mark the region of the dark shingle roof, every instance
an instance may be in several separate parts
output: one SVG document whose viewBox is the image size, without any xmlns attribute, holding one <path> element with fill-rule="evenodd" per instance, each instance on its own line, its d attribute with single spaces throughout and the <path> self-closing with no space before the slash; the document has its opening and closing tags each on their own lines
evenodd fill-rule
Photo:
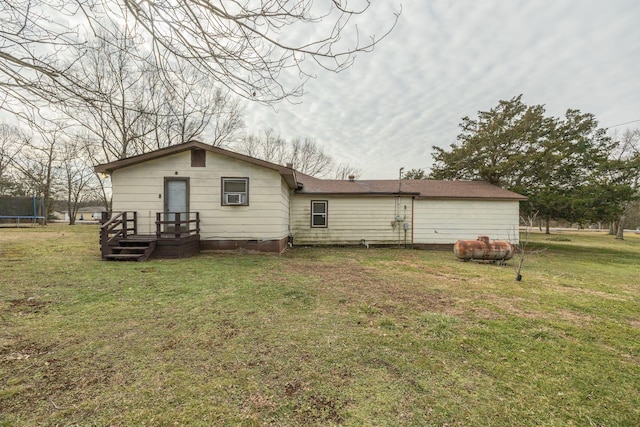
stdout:
<svg viewBox="0 0 640 427">
<path fill-rule="evenodd" d="M 191 141 L 183 144 L 172 146 L 129 158 L 95 166 L 96 172 L 109 174 L 118 169 L 135 165 L 151 160 L 193 149 L 201 149 L 277 171 L 280 173 L 290 187 L 300 194 L 347 195 L 410 195 L 419 198 L 481 199 L 510 200 L 527 200 L 524 196 L 481 181 L 392 180 L 330 180 L 320 179 L 306 175 L 291 168 L 268 162 L 196 141 Z"/>
<path fill-rule="evenodd" d="M 352 181 L 346 180 L 327 180 L 315 178 L 296 171 L 296 177 L 300 188 L 296 191 L 300 194 L 347 195 L 412 195 L 418 198 L 482 199 L 511 200 L 526 200 L 525 196 L 506 190 L 483 181 L 450 181 L 428 180 L 356 180 Z"/>
</svg>

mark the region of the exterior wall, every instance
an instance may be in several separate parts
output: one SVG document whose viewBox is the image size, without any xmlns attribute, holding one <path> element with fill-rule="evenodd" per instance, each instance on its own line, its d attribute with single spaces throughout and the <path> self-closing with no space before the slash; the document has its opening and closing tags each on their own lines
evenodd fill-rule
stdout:
<svg viewBox="0 0 640 427">
<path fill-rule="evenodd" d="M 115 170 L 112 177 L 114 211 L 138 211 L 138 231 L 142 234 L 155 234 L 155 214 L 165 210 L 165 178 L 189 178 L 189 211 L 200 213 L 201 249 L 220 249 L 245 247 L 251 249 L 280 251 L 286 246 L 287 238 L 291 235 L 295 245 L 319 244 L 399 244 L 450 245 L 461 239 L 476 239 L 478 235 L 486 235 L 495 240 L 507 240 L 518 244 L 519 201 L 457 200 L 415 199 L 411 197 L 360 195 L 331 196 L 300 194 L 292 192 L 278 171 L 206 151 L 206 167 L 192 167 L 190 150 Z M 221 180 L 224 176 L 249 178 L 249 206 L 222 206 L 221 201 Z M 327 228 L 311 228 L 311 200 L 328 201 Z"/>
<path fill-rule="evenodd" d="M 282 240 L 289 235 L 289 190 L 279 172 L 210 152 L 206 153 L 206 167 L 191 167 L 191 151 L 187 151 L 116 170 L 112 175 L 113 197 L 113 211 L 138 211 L 138 230 L 140 234 L 155 234 L 155 212 L 164 212 L 164 178 L 189 178 L 189 211 L 200 213 L 201 240 L 242 240 L 249 241 Z M 249 177 L 249 206 L 221 206 L 221 177 Z"/>
<path fill-rule="evenodd" d="M 321 244 L 360 244 L 363 240 L 368 244 L 405 244 L 405 237 L 403 223 L 411 224 L 412 206 L 412 199 L 408 197 L 384 196 L 331 196 L 294 194 L 291 201 L 292 233 L 294 245 Z M 311 200 L 324 200 L 328 202 L 326 228 L 311 228 Z M 407 244 L 411 244 L 411 230 L 407 229 Z M 398 215 L 400 220 L 395 221 Z"/>
<path fill-rule="evenodd" d="M 489 236 L 493 240 L 507 240 L 517 245 L 519 234 L 519 201 L 441 200 L 416 199 L 414 206 L 414 244 L 452 244 L 459 240 L 476 240 L 478 236 L 483 235 Z"/>
</svg>

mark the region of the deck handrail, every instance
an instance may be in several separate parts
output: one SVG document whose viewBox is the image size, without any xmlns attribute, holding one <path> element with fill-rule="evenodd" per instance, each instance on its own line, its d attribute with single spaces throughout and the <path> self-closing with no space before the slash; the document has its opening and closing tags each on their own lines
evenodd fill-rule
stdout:
<svg viewBox="0 0 640 427">
<path fill-rule="evenodd" d="M 165 236 L 169 235 L 177 239 L 187 236 L 195 235 L 199 235 L 200 231 L 200 219 L 199 212 L 156 212 L 156 236 L 159 240 Z M 171 232 L 167 231 L 165 225 L 173 226 L 173 231 Z M 169 215 L 173 215 L 174 220 L 168 220 L 165 218 Z M 190 218 L 193 213 L 195 218 Z M 195 223 L 195 228 L 190 227 Z"/>
<path fill-rule="evenodd" d="M 122 212 L 103 212 L 100 231 L 101 252 L 103 257 L 110 254 L 110 244 L 117 239 L 124 238 L 131 235 L 137 235 L 137 212 L 133 211 L 124 211 Z M 133 222 L 132 226 L 128 225 Z"/>
</svg>

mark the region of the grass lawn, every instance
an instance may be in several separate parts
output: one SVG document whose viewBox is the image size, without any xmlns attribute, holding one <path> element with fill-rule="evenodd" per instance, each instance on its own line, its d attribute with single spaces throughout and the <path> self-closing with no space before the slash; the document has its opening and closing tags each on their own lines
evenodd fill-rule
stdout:
<svg viewBox="0 0 640 427">
<path fill-rule="evenodd" d="M 140 263 L 103 262 L 99 257 L 97 227 L 53 225 L 44 228 L 0 229 L 0 426 L 258 425 L 573 426 L 640 426 L 640 236 L 628 234 L 624 242 L 600 233 L 533 234 L 534 246 L 548 249 L 525 259 L 522 282 L 516 282 L 513 260 L 506 266 L 459 262 L 451 252 L 370 248 L 295 248 L 280 256 L 247 254 L 204 254 L 185 260 L 158 260 Z"/>
</svg>

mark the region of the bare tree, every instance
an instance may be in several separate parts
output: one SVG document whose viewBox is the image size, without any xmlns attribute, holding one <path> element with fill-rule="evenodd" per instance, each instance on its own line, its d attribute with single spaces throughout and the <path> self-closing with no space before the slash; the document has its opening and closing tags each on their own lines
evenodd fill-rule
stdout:
<svg viewBox="0 0 640 427">
<path fill-rule="evenodd" d="M 518 246 L 515 249 L 516 259 L 516 263 L 514 267 L 516 271 L 516 281 L 522 281 L 522 270 L 527 256 L 537 254 L 544 252 L 548 248 L 536 249 L 532 249 L 530 246 L 530 240 L 531 230 L 535 225 L 536 219 L 538 215 L 538 211 L 525 216 L 521 216 L 520 222 L 525 225 L 524 235 L 521 233 Z"/>
<path fill-rule="evenodd" d="M 290 96 L 302 94 L 302 84 L 287 85 L 281 78 L 285 71 L 292 70 L 306 80 L 315 73 L 303 67 L 306 58 L 323 68 L 332 71 L 340 71 L 349 67 L 358 53 L 372 50 L 376 43 L 387 35 L 395 25 L 398 14 L 379 40 L 374 36 L 362 37 L 358 25 L 366 25 L 366 12 L 372 4 L 368 1 L 348 2 L 333 0 L 299 0 L 295 1 L 269 0 L 246 2 L 215 0 L 160 2 L 139 2 L 131 0 L 120 0 L 150 37 L 156 59 L 163 70 L 175 58 L 185 58 L 195 67 L 205 72 L 233 92 L 245 98 L 267 103 L 276 102 Z M 313 40 L 304 35 L 311 23 L 320 35 Z"/>
<path fill-rule="evenodd" d="M 251 134 L 252 135 L 245 135 L 234 145 L 233 149 L 240 153 L 251 157 L 258 158 L 260 149 L 260 136 Z"/>
<path fill-rule="evenodd" d="M 70 118 L 82 117 L 77 121 L 84 130 L 83 139 L 90 143 L 93 153 L 90 157 L 100 162 L 106 162 L 124 158 L 202 137 L 213 145 L 223 145 L 231 141 L 243 126 L 242 110 L 238 101 L 230 98 L 207 77 L 192 68 L 176 63 L 171 70 L 159 70 L 145 54 L 143 40 L 129 26 L 107 28 L 105 24 L 94 43 L 86 48 L 84 56 L 71 69 L 78 79 L 86 80 L 93 96 L 87 99 L 82 106 L 67 107 L 65 111 Z"/>
<path fill-rule="evenodd" d="M 219 88 L 215 93 L 215 99 L 209 104 L 212 108 L 209 116 L 214 118 L 213 125 L 213 138 L 205 140 L 210 144 L 216 146 L 226 146 L 233 143 L 239 139 L 238 133 L 245 127 L 243 116 L 244 111 L 238 99 L 233 99 L 227 94 L 223 94 Z M 194 135 L 192 138 L 198 137 L 198 135 Z"/>
<path fill-rule="evenodd" d="M 348 163 L 340 163 L 335 169 L 334 178 L 338 180 L 345 180 L 352 176 L 356 179 L 360 177 L 363 173 L 362 169 L 354 166 Z"/>
<path fill-rule="evenodd" d="M 155 148 L 184 143 L 201 137 L 209 144 L 215 146 L 224 146 L 236 140 L 238 132 L 244 127 L 242 115 L 243 111 L 238 98 L 233 98 L 208 77 L 186 66 L 183 61 L 171 71 L 173 75 L 170 82 L 163 80 L 162 75 L 166 75 L 169 71 L 162 71 L 150 65 L 146 77 L 146 86 L 149 90 L 149 96 L 152 104 L 150 114 L 154 123 L 155 136 L 152 142 L 156 144 Z"/>
<path fill-rule="evenodd" d="M 115 22 L 125 22 L 134 27 L 143 38 L 160 70 L 170 70 L 177 59 L 182 59 L 241 97 L 264 103 L 274 103 L 291 96 L 301 95 L 304 82 L 315 73 L 318 67 L 333 71 L 340 71 L 350 66 L 358 53 L 369 51 L 394 28 L 399 15 L 395 11 L 379 37 L 362 33 L 362 29 L 372 25 L 367 12 L 371 5 L 370 1 L 351 2 L 332 0 L 298 0 L 294 1 L 268 0 L 242 2 L 221 0 L 186 0 L 147 2 L 127 0 L 5 0 L 0 5 L 0 98 L 2 102 L 0 108 L 11 109 L 14 104 L 7 100 L 34 103 L 34 99 L 61 102 L 94 97 L 86 81 L 70 74 L 59 58 L 80 57 L 87 42 L 104 26 L 105 19 Z M 76 27 L 69 27 L 68 22 L 78 22 Z"/>
<path fill-rule="evenodd" d="M 635 206 L 639 196 L 640 186 L 640 128 L 634 129 L 627 129 L 620 135 L 614 134 L 613 138 L 618 142 L 616 150 L 610 153 L 610 157 L 613 167 L 609 173 L 612 179 L 629 184 L 629 186 L 635 194 L 635 197 L 628 198 L 618 210 L 620 214 L 612 223 L 610 229 L 610 234 L 615 234 L 615 238 L 619 240 L 624 240 L 624 227 L 626 222 L 626 218 L 631 209 Z"/>
<path fill-rule="evenodd" d="M 328 174 L 333 168 L 333 160 L 330 155 L 325 154 L 322 148 L 312 140 L 308 139 L 301 140 L 299 139 L 294 139 L 289 146 L 288 163 L 291 163 L 295 169 L 308 175 L 317 176 L 322 176 Z"/>
<path fill-rule="evenodd" d="M 141 38 L 127 26 L 121 27 L 115 26 L 108 31 L 103 29 L 91 45 L 87 46 L 84 56 L 70 68 L 78 80 L 86 80 L 91 87 L 92 95 L 80 106 L 74 105 L 65 109 L 68 117 L 78 119 L 79 125 L 91 134 L 94 147 L 100 154 L 95 156 L 103 161 L 111 161 L 124 158 L 145 152 L 147 144 L 145 140 L 153 131 L 153 125 L 148 116 L 152 105 L 146 90 L 145 73 L 138 60 Z"/>
<path fill-rule="evenodd" d="M 57 0 L 46 1 L 40 0 L 3 0 L 0 4 L 0 109 L 22 112 L 22 105 L 37 105 L 44 101 L 63 101 L 76 94 L 81 85 L 67 78 L 66 70 L 59 62 L 59 57 L 74 53 L 76 48 L 80 48 L 83 42 L 78 33 L 78 28 L 70 28 L 67 22 L 78 13 L 79 8 L 90 2 L 82 0 L 71 1 Z"/>
<path fill-rule="evenodd" d="M 101 201 L 107 212 L 111 211 L 111 206 L 112 206 L 110 178 L 105 174 L 98 173 L 94 171 L 95 176 L 93 192 L 96 199 Z M 83 141 L 83 157 L 88 160 L 89 164 L 94 165 L 101 163 L 101 160 L 96 155 L 98 154 L 91 144 L 86 141 L 91 138 L 87 136 L 83 137 L 79 135 L 78 139 Z"/>
<path fill-rule="evenodd" d="M 67 141 L 62 148 L 60 161 L 62 194 L 65 196 L 66 205 L 69 216 L 69 225 L 75 225 L 76 217 L 81 203 L 94 198 L 97 187 L 96 183 L 97 179 L 90 162 L 83 156 L 85 144 L 76 139 Z"/>
<path fill-rule="evenodd" d="M 12 164 L 15 157 L 19 155 L 23 147 L 30 139 L 21 127 L 4 123 L 0 123 L 0 195 L 13 194 L 19 192 L 18 183 L 13 174 Z"/>
<path fill-rule="evenodd" d="M 322 177 L 333 176 L 337 179 L 346 179 L 350 176 L 358 177 L 363 173 L 360 169 L 346 163 L 336 165 L 332 157 L 325 152 L 313 139 L 294 139 L 288 142 L 272 129 L 266 129 L 257 135 L 247 135 L 232 148 L 238 152 L 249 156 L 285 166 L 290 164 L 298 171 L 308 175 Z"/>
<path fill-rule="evenodd" d="M 263 130 L 259 135 L 247 135 L 238 142 L 234 147 L 235 150 L 243 154 L 270 162 L 284 165 L 287 154 L 286 142 L 273 128 L 269 128 Z"/>
<path fill-rule="evenodd" d="M 31 130 L 35 133 L 22 146 L 19 154 L 13 157 L 12 165 L 16 170 L 20 180 L 25 188 L 25 193 L 44 198 L 44 213 L 45 221 L 52 209 L 52 203 L 54 195 L 57 190 L 56 186 L 59 182 L 59 151 L 63 145 L 65 136 L 63 123 L 52 121 L 44 121 L 34 114 L 30 123 Z"/>
</svg>

